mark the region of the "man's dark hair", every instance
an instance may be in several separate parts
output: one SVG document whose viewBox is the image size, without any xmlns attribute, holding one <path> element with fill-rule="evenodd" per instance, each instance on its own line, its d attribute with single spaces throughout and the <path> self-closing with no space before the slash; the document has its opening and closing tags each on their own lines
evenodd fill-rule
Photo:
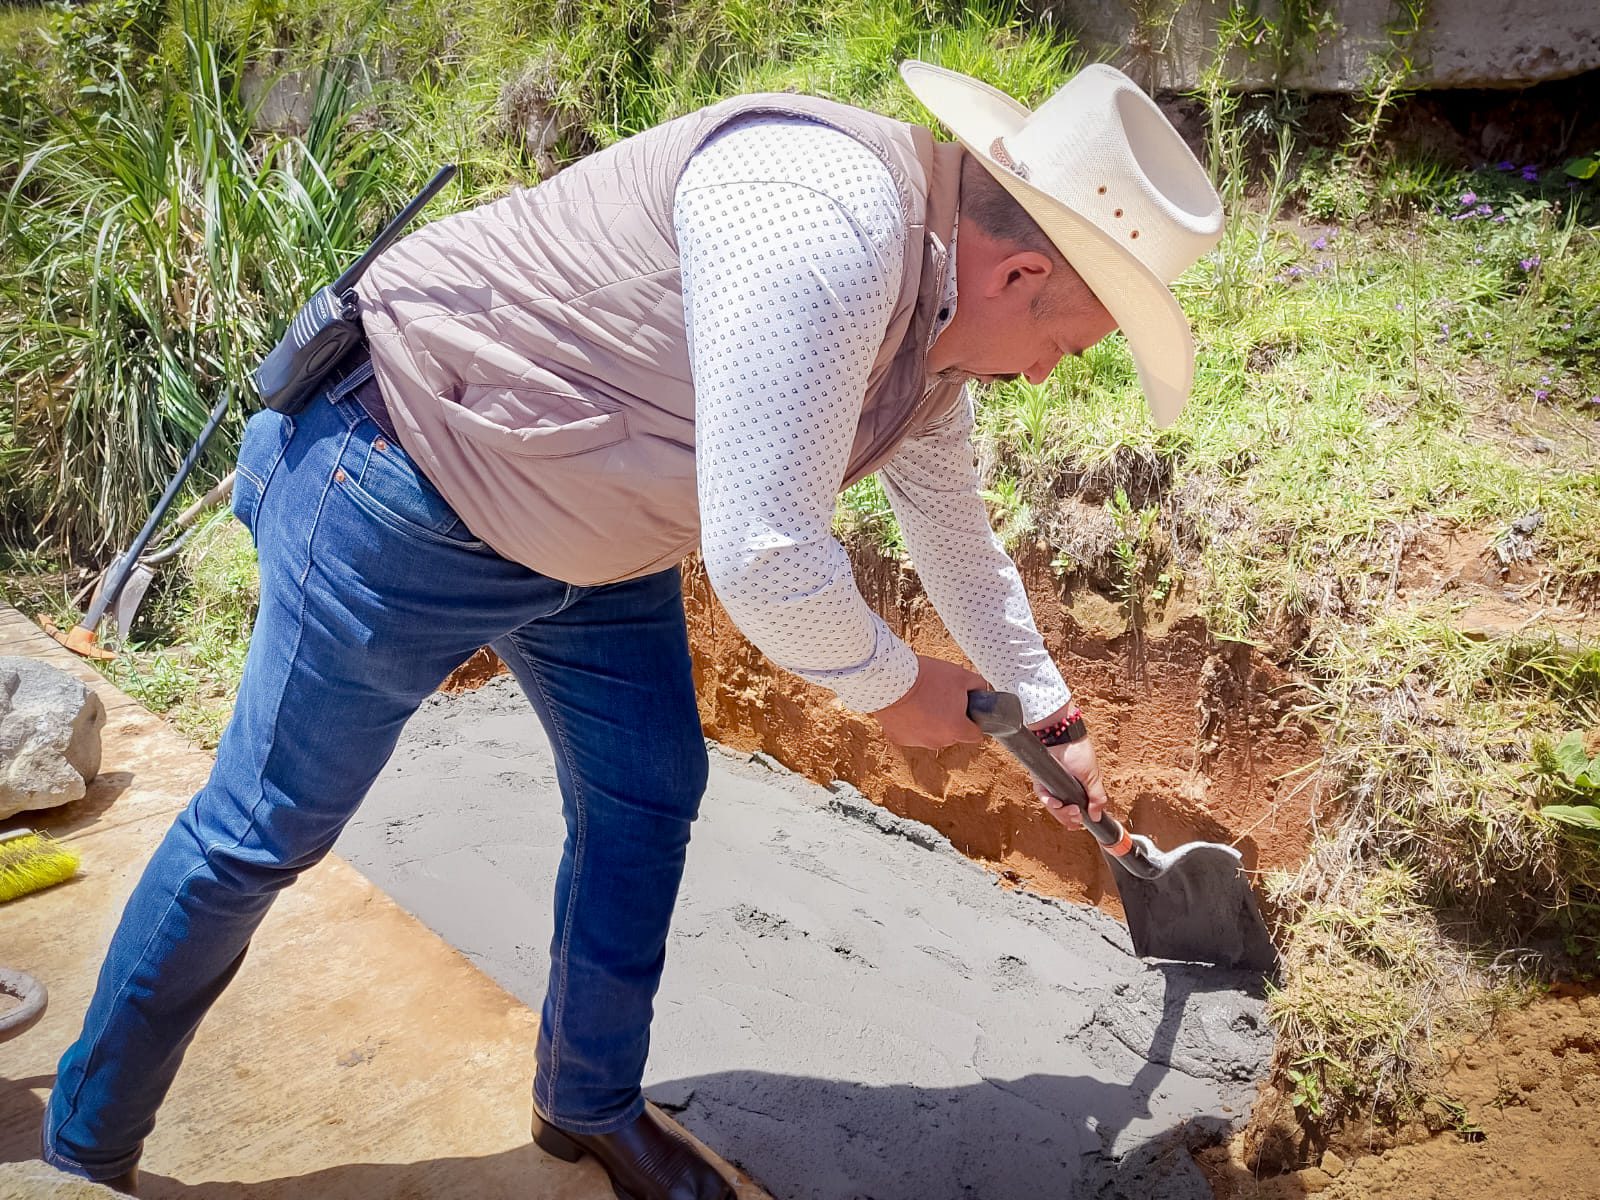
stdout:
<svg viewBox="0 0 1600 1200">
<path fill-rule="evenodd" d="M 988 236 L 1049 256 L 1058 266 L 1066 264 L 1064 256 L 1028 213 L 994 176 L 984 167 L 976 156 L 970 153 L 963 157 L 961 182 L 960 219 L 971 221 Z"/>
<path fill-rule="evenodd" d="M 1098 303 L 1076 270 L 1023 207 L 983 165 L 975 155 L 969 153 L 963 157 L 962 167 L 959 221 L 970 221 L 985 234 L 1000 241 L 1047 256 L 1054 265 L 1054 272 L 1046 290 L 1035 297 L 1031 308 L 1040 317 L 1058 311 L 1063 304 Z"/>
</svg>

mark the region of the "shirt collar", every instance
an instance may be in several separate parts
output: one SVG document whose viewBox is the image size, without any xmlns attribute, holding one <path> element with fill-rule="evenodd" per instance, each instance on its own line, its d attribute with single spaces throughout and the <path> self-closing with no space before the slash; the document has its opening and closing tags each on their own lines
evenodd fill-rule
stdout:
<svg viewBox="0 0 1600 1200">
<path fill-rule="evenodd" d="M 945 269 L 945 274 L 940 293 L 939 304 L 932 327 L 932 335 L 929 340 L 929 347 L 948 326 L 955 316 L 957 304 L 957 275 L 956 266 L 959 223 L 956 228 L 952 233 Z"/>
</svg>

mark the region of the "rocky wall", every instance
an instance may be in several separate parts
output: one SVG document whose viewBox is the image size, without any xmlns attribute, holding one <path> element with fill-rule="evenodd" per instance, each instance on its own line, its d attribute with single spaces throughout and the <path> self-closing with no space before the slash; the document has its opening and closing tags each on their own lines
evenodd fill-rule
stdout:
<svg viewBox="0 0 1600 1200">
<path fill-rule="evenodd" d="M 1422 0 L 1420 25 L 1412 35 L 1394 32 L 1405 22 L 1401 5 L 1393 0 L 1339 0 L 1335 3 L 1262 1 L 1244 6 L 1260 14 L 1248 52 L 1230 52 L 1224 73 L 1243 90 L 1283 87 L 1314 92 L 1358 93 L 1374 75 L 1374 65 L 1409 59 L 1414 69 L 1404 86 L 1418 89 L 1519 88 L 1600 69 L 1600 5 L 1591 0 Z M 1189 90 L 1195 88 L 1216 54 L 1217 32 L 1235 6 L 1233 0 L 1051 0 L 1042 14 L 1080 37 L 1089 56 L 1114 62 L 1151 90 Z"/>
</svg>

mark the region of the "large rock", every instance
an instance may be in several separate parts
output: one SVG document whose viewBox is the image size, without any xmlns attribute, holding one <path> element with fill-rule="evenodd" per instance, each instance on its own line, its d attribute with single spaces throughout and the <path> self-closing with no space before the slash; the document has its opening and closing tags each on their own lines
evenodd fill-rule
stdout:
<svg viewBox="0 0 1600 1200">
<path fill-rule="evenodd" d="M 1285 29 L 1280 0 L 1261 0 L 1262 21 L 1249 54 L 1230 53 L 1224 75 L 1245 90 L 1279 87 L 1317 92 L 1360 93 L 1374 74 L 1374 64 L 1393 65 L 1403 53 L 1414 69 L 1404 86 L 1423 89 L 1523 87 L 1600 69 L 1600 5 L 1593 0 L 1463 0 L 1425 4 L 1419 31 L 1399 39 L 1391 30 L 1400 6 L 1389 0 L 1341 0 L 1309 9 L 1327 25 L 1298 32 L 1263 32 Z M 1191 90 L 1215 58 L 1218 26 L 1233 6 L 1230 0 L 1167 0 L 1135 4 L 1128 0 L 1052 0 L 1044 8 L 1063 27 L 1078 34 L 1090 54 L 1114 62 L 1150 90 Z"/>
<path fill-rule="evenodd" d="M 106 715 L 100 699 L 85 684 L 47 663 L 28 658 L 0 657 L 0 819 L 28 810 L 52 808 L 84 797 L 87 783 L 98 773 L 101 759 L 101 731 Z"/>
</svg>

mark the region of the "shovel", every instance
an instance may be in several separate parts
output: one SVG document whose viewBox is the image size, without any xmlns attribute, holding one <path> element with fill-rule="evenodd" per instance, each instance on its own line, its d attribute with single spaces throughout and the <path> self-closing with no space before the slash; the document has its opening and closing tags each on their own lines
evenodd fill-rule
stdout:
<svg viewBox="0 0 1600 1200">
<path fill-rule="evenodd" d="M 971 691 L 968 695 L 967 716 L 981 729 L 1001 742 L 1052 795 L 1081 809 L 1086 827 L 1118 869 L 1113 872 L 1136 954 L 1141 957 L 1193 962 L 1267 973 L 1278 961 L 1254 896 L 1242 871 L 1240 853 L 1230 846 L 1196 841 L 1163 853 L 1145 836 L 1131 834 L 1109 813 L 1096 820 L 1089 818 L 1085 789 L 1053 757 L 1025 725 L 1019 698 L 1006 692 Z"/>
</svg>

